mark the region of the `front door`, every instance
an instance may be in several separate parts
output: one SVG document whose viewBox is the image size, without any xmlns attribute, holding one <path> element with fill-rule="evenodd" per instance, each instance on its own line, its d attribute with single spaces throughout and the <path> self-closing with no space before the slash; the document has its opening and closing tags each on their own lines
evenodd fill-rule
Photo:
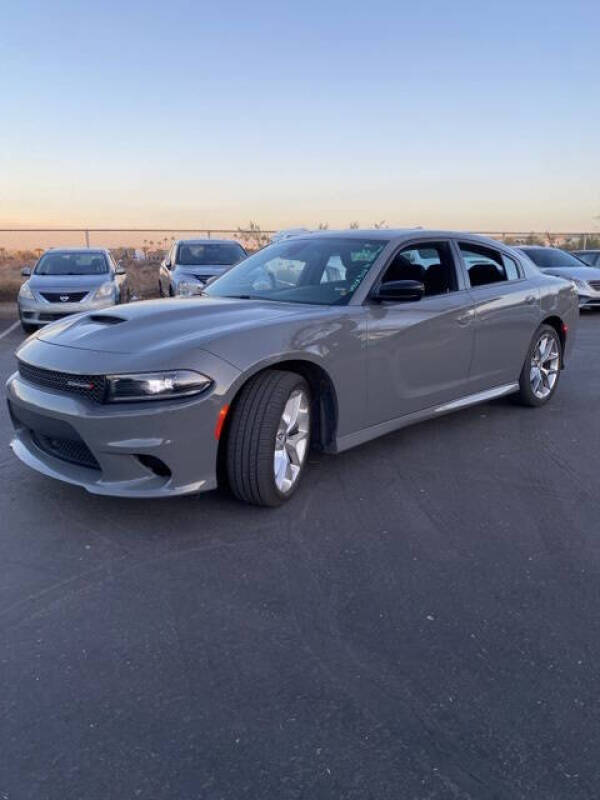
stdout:
<svg viewBox="0 0 600 800">
<path fill-rule="evenodd" d="M 367 308 L 368 425 L 374 425 L 457 399 L 469 393 L 469 376 L 474 347 L 474 316 L 472 296 L 464 284 L 463 271 L 459 270 L 449 241 L 423 241 L 403 247 L 394 254 L 381 282 L 397 280 L 418 280 L 424 284 L 426 294 L 417 302 L 371 302 Z"/>
</svg>

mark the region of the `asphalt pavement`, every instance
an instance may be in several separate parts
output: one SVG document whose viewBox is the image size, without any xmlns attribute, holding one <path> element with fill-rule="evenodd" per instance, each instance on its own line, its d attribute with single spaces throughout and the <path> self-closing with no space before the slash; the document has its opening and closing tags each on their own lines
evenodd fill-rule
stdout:
<svg viewBox="0 0 600 800">
<path fill-rule="evenodd" d="M 290 503 L 277 511 L 246 507 L 223 492 L 170 500 L 138 501 L 97 497 L 29 471 L 9 452 L 10 425 L 5 405 L 0 410 L 0 800 L 241 800 L 341 798 L 345 800 L 506 799 L 600 798 L 600 314 L 581 319 L 576 350 L 550 406 L 537 410 L 521 408 L 504 399 L 406 429 L 339 456 L 313 456 L 303 486 Z M 5 379 L 14 369 L 13 351 L 23 336 L 17 328 L 0 339 L 0 375 Z"/>
</svg>

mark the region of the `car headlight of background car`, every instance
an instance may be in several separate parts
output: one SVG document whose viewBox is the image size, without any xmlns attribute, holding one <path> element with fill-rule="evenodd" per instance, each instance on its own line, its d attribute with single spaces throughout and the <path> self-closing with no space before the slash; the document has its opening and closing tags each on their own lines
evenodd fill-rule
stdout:
<svg viewBox="0 0 600 800">
<path fill-rule="evenodd" d="M 95 291 L 92 297 L 93 300 L 101 300 L 109 298 L 114 298 L 115 290 L 115 284 L 111 281 L 107 281 L 99 286 Z"/>
<path fill-rule="evenodd" d="M 202 293 L 205 283 L 198 281 L 181 281 L 177 287 L 177 293 L 182 296 L 189 296 Z"/>
<path fill-rule="evenodd" d="M 106 402 L 119 402 L 166 399 L 194 396 L 207 390 L 212 384 L 212 380 L 206 375 L 190 370 L 177 370 L 166 372 L 112 375 L 106 376 L 107 386 Z"/>
<path fill-rule="evenodd" d="M 587 283 L 581 279 L 571 278 L 572 283 L 574 284 L 576 289 L 581 289 L 585 291 L 589 291 L 589 287 Z"/>
<path fill-rule="evenodd" d="M 19 297 L 23 299 L 32 300 L 35 298 L 30 288 L 28 281 L 27 281 L 21 285 L 19 292 Z"/>
</svg>

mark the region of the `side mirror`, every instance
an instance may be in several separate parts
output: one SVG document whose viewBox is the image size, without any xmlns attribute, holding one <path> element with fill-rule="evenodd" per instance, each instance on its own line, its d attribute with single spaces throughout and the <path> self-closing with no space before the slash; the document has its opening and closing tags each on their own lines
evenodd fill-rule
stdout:
<svg viewBox="0 0 600 800">
<path fill-rule="evenodd" d="M 22 269 L 21 274 L 24 277 L 30 277 L 32 273 L 32 272 L 30 267 L 26 267 Z"/>
<path fill-rule="evenodd" d="M 165 258 L 163 262 L 163 264 L 167 269 L 171 269 L 171 265 L 172 267 L 170 260 L 167 258 Z"/>
<path fill-rule="evenodd" d="M 422 282 L 413 280 L 399 280 L 385 282 L 381 284 L 376 292 L 371 297 L 378 302 L 388 301 L 397 302 L 413 302 L 421 300 L 425 292 L 425 287 Z"/>
<path fill-rule="evenodd" d="M 115 273 L 117 275 L 125 275 L 126 271 L 124 267 L 119 263 L 116 268 Z"/>
</svg>

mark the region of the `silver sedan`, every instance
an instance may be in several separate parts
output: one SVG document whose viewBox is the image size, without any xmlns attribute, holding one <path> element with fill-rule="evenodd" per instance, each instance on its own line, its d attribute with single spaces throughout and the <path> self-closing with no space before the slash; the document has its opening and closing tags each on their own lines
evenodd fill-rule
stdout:
<svg viewBox="0 0 600 800">
<path fill-rule="evenodd" d="M 139 303 L 56 322 L 29 339 L 17 350 L 18 370 L 7 382 L 8 400 L 15 430 L 11 448 L 31 468 L 97 493 L 133 497 L 159 497 L 213 489 L 221 476 L 239 499 L 273 507 L 292 497 L 305 470 L 310 446 L 335 454 L 404 426 L 513 392 L 525 406 L 542 406 L 552 398 L 573 345 L 578 315 L 577 296 L 572 282 L 540 273 L 527 258 L 491 239 L 449 232 L 369 230 L 309 234 L 271 245 L 232 268 L 197 297 Z"/>
<path fill-rule="evenodd" d="M 30 333 L 40 327 L 73 314 L 106 308 L 130 300 L 131 292 L 125 271 L 120 264 L 116 264 L 108 250 L 100 249 L 52 249 L 43 254 L 32 271 L 26 267 L 21 274 L 28 279 L 21 285 L 17 300 L 19 316 L 24 332 Z"/>
<path fill-rule="evenodd" d="M 580 309 L 600 308 L 600 268 L 591 266 L 585 263 L 582 258 L 562 249 L 549 247 L 535 246 L 520 246 L 519 250 L 532 260 L 535 265 L 546 274 L 555 275 L 572 281 L 575 285 L 579 300 Z"/>
</svg>

